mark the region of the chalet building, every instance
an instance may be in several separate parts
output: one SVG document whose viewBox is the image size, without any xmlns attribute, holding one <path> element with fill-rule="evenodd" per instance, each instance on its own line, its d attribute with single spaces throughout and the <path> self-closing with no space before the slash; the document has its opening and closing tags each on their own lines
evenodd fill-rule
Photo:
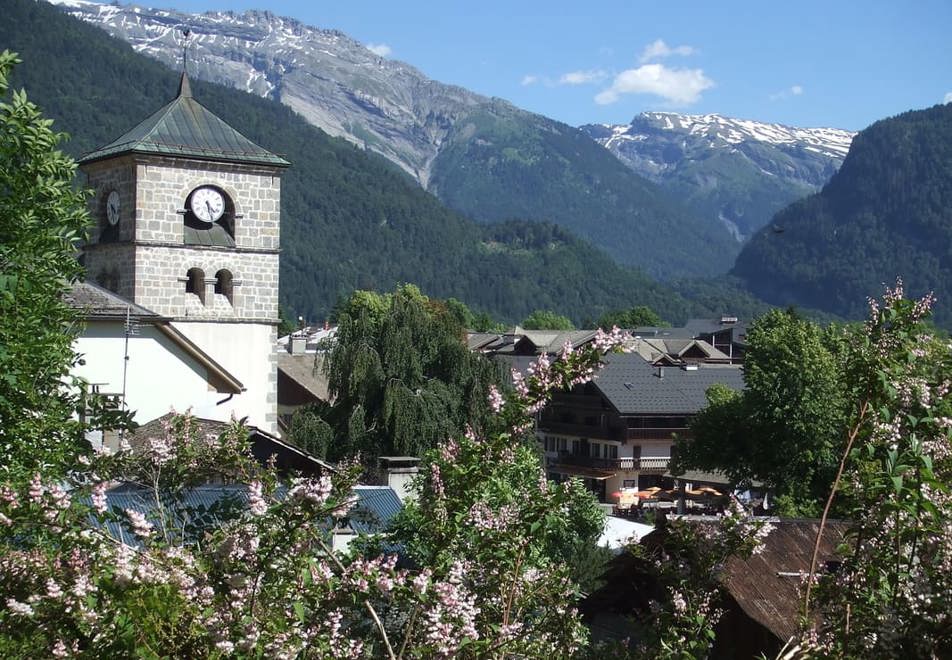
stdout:
<svg viewBox="0 0 952 660">
<path fill-rule="evenodd" d="M 537 430 L 550 479 L 559 481 L 574 477 L 580 478 L 604 502 L 609 495 L 624 488 L 646 489 L 653 486 L 669 488 L 674 485 L 669 469 L 674 436 L 690 437 L 689 423 L 692 417 L 706 405 L 706 390 L 714 384 L 721 384 L 738 391 L 744 386 L 740 365 L 699 363 L 685 363 L 674 367 L 653 364 L 637 353 L 607 354 L 605 365 L 591 382 L 576 387 L 571 392 L 557 393 L 539 416 Z"/>
<path fill-rule="evenodd" d="M 542 354 L 553 355 L 559 352 L 567 341 L 574 347 L 583 346 L 591 342 L 596 336 L 596 330 L 565 331 L 545 330 L 524 330 L 517 326 L 507 333 L 469 333 L 467 341 L 470 350 L 479 352 L 485 355 L 498 365 L 501 375 L 508 380 L 513 370 L 521 373 Z"/>
<path fill-rule="evenodd" d="M 746 336 L 748 328 L 748 324 L 733 316 L 723 316 L 718 319 L 691 319 L 682 327 L 677 328 L 663 327 L 644 327 L 629 330 L 633 336 L 645 339 L 676 340 L 688 340 L 693 339 L 705 341 L 726 356 L 731 363 L 742 363 L 746 349 Z"/>
<path fill-rule="evenodd" d="M 732 360 L 729 355 L 721 351 L 706 341 L 699 339 L 681 339 L 657 337 L 647 338 L 638 336 L 632 339 L 626 346 L 628 350 L 638 354 L 648 362 L 656 366 L 677 366 L 703 363 L 712 364 L 731 364 Z"/>
<path fill-rule="evenodd" d="M 277 403 L 279 432 L 283 437 L 289 433 L 291 420 L 295 412 L 306 406 L 322 402 L 331 402 L 327 375 L 324 371 L 324 361 L 328 348 L 336 335 L 336 327 L 326 326 L 322 328 L 304 328 L 289 335 L 279 338 L 277 344 Z"/>
<path fill-rule="evenodd" d="M 746 559 L 736 556 L 728 558 L 718 576 L 724 597 L 716 604 L 723 612 L 715 627 L 715 641 L 708 658 L 729 660 L 775 657 L 798 629 L 804 581 L 809 572 L 820 521 L 813 519 L 771 519 L 773 529 L 766 538 L 763 551 Z M 664 587 L 653 580 L 644 560 L 627 551 L 614 557 L 603 577 L 604 585 L 586 598 L 580 607 L 596 641 L 628 639 L 633 645 L 637 643 L 639 630 L 648 619 L 651 601 L 663 599 Z M 840 560 L 836 550 L 845 540 L 850 525 L 842 521 L 828 520 L 818 550 L 818 571 L 823 572 L 835 570 Z M 663 520 L 658 528 L 641 539 L 640 543 L 648 549 L 659 546 L 666 532 Z M 688 521 L 698 525 L 710 524 L 711 519 L 685 517 Z"/>
</svg>

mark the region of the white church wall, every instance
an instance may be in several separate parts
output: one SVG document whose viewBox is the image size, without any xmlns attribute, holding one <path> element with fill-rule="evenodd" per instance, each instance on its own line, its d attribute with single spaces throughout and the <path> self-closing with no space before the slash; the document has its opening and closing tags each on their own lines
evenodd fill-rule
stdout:
<svg viewBox="0 0 952 660">
<path fill-rule="evenodd" d="M 277 356 L 276 349 L 277 333 L 276 326 L 271 324 L 194 322 L 176 321 L 172 324 L 247 387 L 247 391 L 218 407 L 239 418 L 248 416 L 248 423 L 270 433 L 277 433 Z"/>
<path fill-rule="evenodd" d="M 183 412 L 190 408 L 193 414 L 204 418 L 228 421 L 232 410 L 215 404 L 226 396 L 210 387 L 206 371 L 199 362 L 152 325 L 143 325 L 138 328 L 138 333 L 129 339 L 129 358 L 126 379 L 126 403 L 129 410 L 135 411 L 135 421 L 141 424 L 166 414 L 171 410 Z M 122 394 L 125 347 L 123 322 L 91 322 L 74 344 L 74 350 L 81 355 L 83 363 L 75 366 L 72 373 L 99 387 L 100 392 L 111 394 Z M 234 407 L 242 399 L 243 394 L 238 394 L 230 401 Z"/>
</svg>

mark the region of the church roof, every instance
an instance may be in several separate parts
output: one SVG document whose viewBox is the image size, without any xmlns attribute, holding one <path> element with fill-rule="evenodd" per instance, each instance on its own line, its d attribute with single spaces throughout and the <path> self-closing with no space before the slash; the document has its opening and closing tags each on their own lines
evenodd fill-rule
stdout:
<svg viewBox="0 0 952 660">
<path fill-rule="evenodd" d="M 86 320 L 124 320 L 127 316 L 127 312 L 130 317 L 142 321 L 160 321 L 162 317 L 150 310 L 131 302 L 104 288 L 92 282 L 86 282 L 77 281 L 72 284 L 70 290 L 65 293 L 64 299 L 69 306 L 80 312 Z"/>
<path fill-rule="evenodd" d="M 136 153 L 186 157 L 207 160 L 286 167 L 290 165 L 288 161 L 255 144 L 195 100 L 192 95 L 187 74 L 183 73 L 178 94 L 175 99 L 116 140 L 82 157 L 79 163 L 88 163 L 127 153 Z"/>
</svg>

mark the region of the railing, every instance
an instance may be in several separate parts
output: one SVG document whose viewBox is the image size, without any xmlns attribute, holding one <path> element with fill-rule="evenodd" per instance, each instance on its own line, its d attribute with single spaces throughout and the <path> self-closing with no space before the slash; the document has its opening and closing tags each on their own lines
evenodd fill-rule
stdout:
<svg viewBox="0 0 952 660">
<path fill-rule="evenodd" d="M 614 470 L 637 471 L 663 471 L 667 469 L 671 457 L 649 457 L 635 458 L 631 457 L 613 458 L 600 458 L 574 455 L 567 453 L 563 453 L 553 460 L 559 464 Z"/>
<path fill-rule="evenodd" d="M 550 433 L 581 438 L 612 440 L 622 441 L 624 437 L 623 430 L 612 428 L 605 428 L 598 426 L 590 426 L 582 424 L 574 424 L 554 422 L 543 419 L 538 423 L 538 431 L 542 433 Z"/>
<path fill-rule="evenodd" d="M 627 439 L 630 441 L 653 440 L 670 440 L 673 434 L 677 434 L 679 437 L 683 437 L 690 432 L 687 427 L 681 427 L 679 428 L 631 428 L 627 429 Z"/>
</svg>

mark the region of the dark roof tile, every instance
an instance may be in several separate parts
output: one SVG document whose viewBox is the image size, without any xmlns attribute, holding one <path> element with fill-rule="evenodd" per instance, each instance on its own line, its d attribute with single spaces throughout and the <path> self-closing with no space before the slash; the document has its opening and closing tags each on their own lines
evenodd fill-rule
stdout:
<svg viewBox="0 0 952 660">
<path fill-rule="evenodd" d="M 158 320 L 162 318 L 154 312 L 131 302 L 100 286 L 90 282 L 74 282 L 69 291 L 65 294 L 64 299 L 68 305 L 77 310 L 87 319 L 108 319 L 117 318 L 126 319 L 127 309 L 131 317 L 140 320 Z"/>
<path fill-rule="evenodd" d="M 737 391 L 744 389 L 743 373 L 739 366 L 729 365 L 700 365 L 695 369 L 684 369 L 676 367 L 655 367 L 635 353 L 610 354 L 605 357 L 605 365 L 596 375 L 594 384 L 620 414 L 694 414 L 706 406 L 706 390 L 714 384 L 722 384 Z"/>
</svg>

